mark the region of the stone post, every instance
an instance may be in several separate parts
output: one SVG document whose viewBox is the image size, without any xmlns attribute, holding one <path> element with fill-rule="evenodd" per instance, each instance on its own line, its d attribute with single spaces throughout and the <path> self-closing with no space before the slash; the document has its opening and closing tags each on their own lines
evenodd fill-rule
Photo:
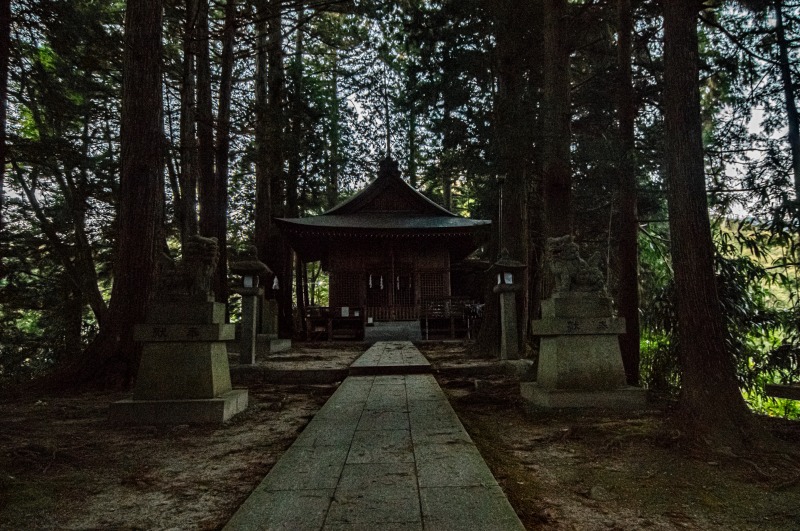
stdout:
<svg viewBox="0 0 800 531">
<path fill-rule="evenodd" d="M 276 299 L 269 299 L 263 296 L 261 298 L 260 333 L 265 335 L 268 339 L 274 339 L 278 337 L 278 323 L 277 319 L 278 315 L 278 307 Z"/>
<path fill-rule="evenodd" d="M 260 325 L 258 313 L 260 301 L 263 300 L 264 290 L 259 287 L 259 277 L 271 272 L 267 266 L 258 259 L 256 246 L 250 246 L 241 260 L 231 263 L 230 268 L 231 273 L 242 275 L 242 287 L 237 287 L 233 291 L 241 295 L 242 303 L 242 312 L 240 324 L 240 364 L 251 365 L 255 363 L 257 352 L 257 342 Z"/>
<path fill-rule="evenodd" d="M 242 301 L 241 305 L 240 340 L 240 364 L 254 364 L 256 359 L 256 342 L 258 331 L 258 308 L 260 299 L 263 297 L 263 289 L 258 287 L 251 288 L 235 288 L 234 292 L 240 294 Z"/>
<path fill-rule="evenodd" d="M 519 359 L 520 355 L 519 338 L 517 323 L 516 298 L 516 294 L 520 289 L 520 285 L 516 284 L 509 285 L 505 284 L 500 284 L 493 287 L 494 293 L 498 293 L 500 298 L 500 323 L 501 327 L 500 348 L 500 360 L 507 360 Z"/>
<path fill-rule="evenodd" d="M 497 275 L 497 282 L 492 291 L 498 294 L 500 299 L 500 326 L 501 330 L 500 345 L 500 360 L 514 360 L 520 358 L 521 351 L 517 324 L 516 293 L 521 290 L 521 285 L 517 280 L 526 265 L 511 258 L 507 249 L 503 248 L 497 261 L 488 271 Z"/>
</svg>

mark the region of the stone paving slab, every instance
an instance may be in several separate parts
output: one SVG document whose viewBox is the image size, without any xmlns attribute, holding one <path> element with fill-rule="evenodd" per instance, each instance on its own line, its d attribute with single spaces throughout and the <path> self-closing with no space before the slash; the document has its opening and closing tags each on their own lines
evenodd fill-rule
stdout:
<svg viewBox="0 0 800 531">
<path fill-rule="evenodd" d="M 312 530 L 444 530 L 448 529 L 515 530 L 524 528 L 434 378 L 428 374 L 382 376 L 351 376 L 347 378 L 228 523 L 225 530 L 273 529 Z"/>
<path fill-rule="evenodd" d="M 410 341 L 378 341 L 371 347 L 350 366 L 350 375 L 396 375 L 430 373 L 432 368 L 428 361 Z"/>
</svg>

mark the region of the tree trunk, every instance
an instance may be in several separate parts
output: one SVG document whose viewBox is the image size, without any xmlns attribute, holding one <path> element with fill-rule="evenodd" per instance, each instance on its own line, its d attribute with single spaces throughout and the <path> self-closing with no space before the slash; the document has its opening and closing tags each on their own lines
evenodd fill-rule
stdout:
<svg viewBox="0 0 800 531">
<path fill-rule="evenodd" d="M 234 63 L 235 62 L 234 51 L 236 32 L 237 5 L 235 0 L 227 0 L 225 8 L 225 20 L 223 32 L 222 52 L 220 70 L 220 84 L 219 91 L 216 160 L 216 172 L 217 200 L 215 204 L 217 220 L 216 225 L 216 233 L 219 243 L 220 254 L 216 279 L 217 293 L 220 300 L 227 302 L 229 294 L 227 275 L 228 266 L 227 239 L 227 230 L 229 165 L 231 134 L 231 122 L 230 118 Z"/>
<path fill-rule="evenodd" d="M 689 438 L 717 447 L 727 446 L 736 450 L 746 446 L 753 431 L 750 414 L 738 388 L 732 355 L 726 348 L 723 319 L 714 274 L 714 250 L 710 226 L 705 183 L 698 72 L 699 62 L 697 23 L 699 3 L 691 2 L 664 2 L 664 98 L 666 141 L 666 170 L 672 259 L 675 276 L 678 345 L 682 382 L 680 400 Z"/>
<path fill-rule="evenodd" d="M 268 15 L 267 0 L 260 0 L 257 4 L 257 27 L 255 97 L 255 152 L 256 194 L 255 217 L 255 244 L 258 250 L 258 255 L 265 263 L 271 256 L 270 243 L 269 239 L 271 226 L 272 210 L 271 183 L 272 175 L 269 170 L 269 143 L 267 111 L 267 21 Z M 271 282 L 271 279 L 263 278 L 262 283 Z M 269 289 L 272 285 L 267 285 L 265 289 Z"/>
<path fill-rule="evenodd" d="M 285 86 L 284 57 L 282 29 L 282 0 L 269 0 L 267 12 L 267 24 L 268 28 L 267 43 L 267 92 L 268 96 L 266 117 L 268 141 L 267 146 L 267 170 L 270 174 L 271 192 L 273 215 L 283 215 L 285 200 L 284 152 L 283 148 L 284 134 L 284 120 L 283 107 L 285 99 Z"/>
<path fill-rule="evenodd" d="M 197 97 L 198 185 L 199 231 L 204 236 L 216 236 L 219 231 L 217 225 L 218 221 L 217 208 L 219 192 L 217 188 L 216 175 L 214 169 L 214 145 L 213 128 L 214 122 L 212 105 L 212 97 L 209 28 L 209 0 L 196 0 L 198 3 L 196 29 L 197 41 L 196 45 L 197 53 L 196 59 L 197 71 L 197 79 L 196 83 Z M 218 297 L 217 286 L 213 286 Z"/>
<path fill-rule="evenodd" d="M 524 111 L 525 63 L 524 36 L 529 26 L 524 22 L 531 18 L 526 10 L 530 3 L 503 2 L 502 29 L 497 36 L 498 74 L 498 88 L 496 97 L 497 147 L 500 158 L 498 166 L 501 174 L 506 177 L 502 190 L 502 209 L 500 223 L 502 237 L 499 242 L 499 248 L 507 248 L 512 258 L 527 264 L 529 243 L 527 214 L 529 153 L 532 148 L 530 120 Z M 522 280 L 522 289 L 517 295 L 517 329 L 521 347 L 527 338 L 527 298 L 528 292 L 527 275 L 519 275 Z"/>
<path fill-rule="evenodd" d="M 774 0 L 776 32 L 779 55 L 779 63 L 786 107 L 788 127 L 788 139 L 791 151 L 795 201 L 800 201 L 800 121 L 794 93 L 794 87 L 789 56 L 788 43 L 785 31 L 782 8 L 782 0 Z"/>
<path fill-rule="evenodd" d="M 504 179 L 504 184 L 500 187 L 502 206 L 498 221 L 498 234 L 497 251 L 506 248 L 513 259 L 526 264 L 528 257 L 528 226 L 527 215 L 529 151 L 532 147 L 531 140 L 531 127 L 524 109 L 523 95 L 525 84 L 525 34 L 528 29 L 526 21 L 530 19 L 529 4 L 505 0 L 494 5 L 497 17 L 496 22 L 497 90 L 494 107 L 495 130 L 494 135 L 498 172 Z M 487 307 L 478 340 L 481 350 L 497 351 L 499 342 L 499 311 L 495 313 L 496 301 L 492 301 L 492 306 Z M 526 275 L 522 275 L 522 288 L 517 297 L 517 322 L 518 340 L 523 352 L 527 333 L 528 288 Z M 486 293 L 492 299 L 497 299 L 498 295 Z"/>
<path fill-rule="evenodd" d="M 81 336 L 83 321 L 84 300 L 81 291 L 74 284 L 68 276 L 62 277 L 62 304 L 57 314 L 57 318 L 62 320 L 64 333 L 63 354 L 62 360 L 69 360 L 73 359 L 80 354 L 81 348 Z"/>
<path fill-rule="evenodd" d="M 8 81 L 10 50 L 11 0 L 0 0 L 0 276 L 4 276 L 3 262 L 5 257 L 5 185 L 7 154 L 7 130 L 6 123 L 7 117 Z"/>
<path fill-rule="evenodd" d="M 338 93 L 338 72 L 339 64 L 338 51 L 333 49 L 332 82 L 332 101 L 329 149 L 329 171 L 326 189 L 327 203 L 328 209 L 332 208 L 337 204 L 339 191 L 340 143 L 341 128 L 340 127 L 340 113 Z"/>
<path fill-rule="evenodd" d="M 304 265 L 299 256 L 300 255 L 295 255 L 295 271 L 296 275 L 295 292 L 295 297 L 297 302 L 298 312 L 297 311 L 301 334 L 304 338 L 306 334 L 305 315 L 305 301 L 304 297 L 306 290 L 304 288 L 305 284 L 304 280 L 306 275 Z"/>
<path fill-rule="evenodd" d="M 185 242 L 188 237 L 198 232 L 197 207 L 197 173 L 198 167 L 197 152 L 195 87 L 195 68 L 197 41 L 198 0 L 186 0 L 186 18 L 183 39 L 183 77 L 181 87 L 180 131 L 180 149 L 181 159 L 180 182 L 182 204 L 180 217 L 181 225 L 181 241 Z"/>
<path fill-rule="evenodd" d="M 619 72 L 617 92 L 617 107 L 620 151 L 619 156 L 618 236 L 617 263 L 619 268 L 617 298 L 617 305 L 620 316 L 626 320 L 626 333 L 620 337 L 620 346 L 628 385 L 639 385 L 640 341 L 639 318 L 638 250 L 637 186 L 635 160 L 635 107 L 632 78 L 632 48 L 633 14 L 630 0 L 618 0 L 617 8 L 618 22 L 618 66 Z"/>
<path fill-rule="evenodd" d="M 270 175 L 272 214 L 278 216 L 287 214 L 287 186 L 284 168 L 284 118 L 283 107 L 285 100 L 285 81 L 282 24 L 282 0 L 270 0 L 267 7 L 267 24 L 268 28 L 267 41 L 267 105 L 266 114 L 267 152 L 266 157 L 267 171 Z M 293 333 L 292 297 L 293 263 L 289 246 L 273 225 L 270 229 L 270 235 L 272 256 L 266 254 L 264 260 L 279 276 L 279 289 L 277 295 L 279 311 L 279 337 L 291 338 Z"/>
<path fill-rule="evenodd" d="M 163 241 L 163 212 L 164 202 L 161 52 L 162 20 L 162 0 L 128 0 L 125 18 L 125 42 L 123 60 L 123 82 L 120 138 L 121 148 L 121 171 L 117 220 L 117 238 L 113 272 L 114 281 L 107 315 L 96 338 L 79 360 L 67 367 L 54 380 L 55 384 L 78 386 L 90 383 L 105 386 L 128 386 L 136 374 L 141 348 L 133 340 L 133 326 L 144 322 L 149 296 L 153 287 L 159 242 Z"/>
<path fill-rule="evenodd" d="M 542 158 L 541 163 L 545 218 L 545 232 L 547 237 L 558 237 L 572 232 L 570 148 L 570 127 L 571 115 L 570 106 L 569 49 L 566 37 L 565 22 L 566 0 L 544 0 L 544 27 L 543 44 L 544 52 L 542 118 Z"/>
</svg>

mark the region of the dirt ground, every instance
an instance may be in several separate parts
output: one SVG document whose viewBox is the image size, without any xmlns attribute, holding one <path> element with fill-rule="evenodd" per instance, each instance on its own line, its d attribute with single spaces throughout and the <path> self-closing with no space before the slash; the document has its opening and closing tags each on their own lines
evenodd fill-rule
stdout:
<svg viewBox="0 0 800 531">
<path fill-rule="evenodd" d="M 21 396 L 0 398 L 0 529 L 217 529 L 222 526 L 335 389 L 336 385 L 263 385 L 250 386 L 250 408 L 223 426 L 123 427 L 107 423 L 108 404 L 126 396 L 118 393 L 65 396 Z M 439 344 L 420 348 L 440 371 L 436 376 L 527 529 L 800 529 L 800 487 L 793 475 L 738 459 L 698 457 L 687 450 L 661 409 L 625 415 L 596 412 L 588 414 L 526 414 L 519 400 L 518 381 L 501 374 L 470 377 L 446 369 L 476 363 L 465 359 L 463 346 Z M 795 444 L 800 444 L 800 423 L 766 419 L 763 426 Z M 331 351 L 296 348 L 295 355 L 310 361 L 335 358 Z M 352 349 L 343 348 L 342 357 L 352 357 Z"/>
</svg>

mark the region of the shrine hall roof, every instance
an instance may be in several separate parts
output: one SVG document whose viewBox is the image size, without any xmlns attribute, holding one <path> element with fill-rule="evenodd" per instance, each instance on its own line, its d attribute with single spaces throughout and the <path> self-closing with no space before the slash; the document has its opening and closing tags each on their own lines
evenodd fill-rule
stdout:
<svg viewBox="0 0 800 531">
<path fill-rule="evenodd" d="M 321 254 L 330 238 L 375 236 L 408 237 L 431 237 L 455 239 L 452 243 L 462 249 L 473 244 L 466 244 L 465 237 L 472 241 L 472 234 L 491 225 L 491 220 L 470 219 L 455 215 L 418 192 L 401 178 L 397 162 L 391 159 L 384 159 L 380 164 L 378 177 L 358 193 L 321 215 L 303 218 L 277 218 L 276 223 L 295 249 L 308 256 Z"/>
<path fill-rule="evenodd" d="M 283 224 L 300 228 L 374 230 L 382 230 L 399 231 L 410 230 L 416 231 L 423 230 L 431 230 L 437 232 L 442 230 L 475 228 L 490 225 L 492 221 L 464 218 L 456 216 L 451 217 L 439 216 L 422 216 L 413 214 L 394 212 L 390 213 L 374 212 L 345 215 L 323 215 L 305 218 L 282 218 L 277 220 Z"/>
</svg>

